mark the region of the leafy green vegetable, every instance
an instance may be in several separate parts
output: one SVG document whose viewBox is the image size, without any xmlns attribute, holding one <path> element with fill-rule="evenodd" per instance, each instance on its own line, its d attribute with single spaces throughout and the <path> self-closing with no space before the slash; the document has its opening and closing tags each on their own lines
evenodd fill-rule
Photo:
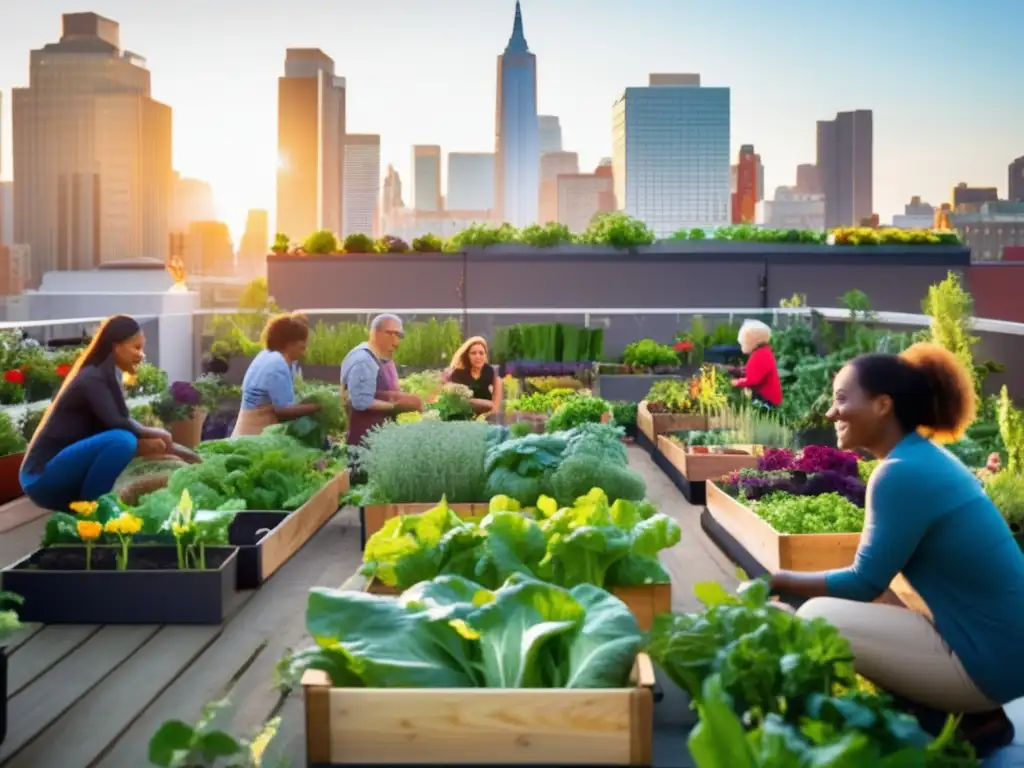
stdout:
<svg viewBox="0 0 1024 768">
<path fill-rule="evenodd" d="M 530 434 L 523 437 L 507 440 L 492 447 L 488 450 L 485 462 L 485 471 L 489 474 L 485 492 L 488 498 L 503 495 L 516 499 L 522 506 L 533 506 L 540 495 L 549 489 L 550 473 L 560 465 L 567 443 L 565 436 Z"/>
<path fill-rule="evenodd" d="M 390 587 L 405 588 L 443 574 L 460 575 L 493 589 L 513 575 L 534 576 L 568 588 L 581 584 L 626 586 L 670 582 L 670 577 L 657 560 L 659 552 L 678 543 L 682 533 L 677 523 L 666 515 L 657 513 L 650 504 L 635 504 L 620 499 L 611 505 L 601 489 L 594 489 L 571 507 L 559 509 L 552 498 L 542 497 L 538 500 L 538 521 L 518 513 L 508 497 L 493 498 L 490 513 L 480 521 L 460 519 L 444 502 L 423 514 L 391 518 L 365 545 L 362 573 L 373 577 Z"/>
<path fill-rule="evenodd" d="M 605 462 L 626 466 L 628 462 L 627 448 L 622 441 L 625 436 L 625 431 L 622 427 L 612 423 L 584 423 L 565 433 L 566 445 L 563 457 L 568 458 L 579 456 L 593 456 Z"/>
<path fill-rule="evenodd" d="M 789 534 L 833 533 L 860 533 L 864 524 L 864 510 L 838 493 L 828 493 L 816 496 L 796 496 L 781 491 L 769 495 L 752 505 L 753 512 L 780 533 Z"/>
<path fill-rule="evenodd" d="M 546 428 L 549 433 L 568 430 L 585 423 L 599 423 L 611 414 L 611 405 L 601 398 L 593 397 L 577 397 L 569 400 L 557 407 L 549 419 Z"/>
<path fill-rule="evenodd" d="M 643 499 L 646 493 L 646 486 L 642 477 L 637 472 L 591 455 L 578 455 L 564 460 L 550 478 L 555 497 L 560 504 L 570 505 L 577 498 L 588 493 L 590 489 L 597 487 L 603 489 L 611 501 L 621 499 L 636 501 Z"/>
<path fill-rule="evenodd" d="M 629 610 L 618 598 L 587 584 L 570 590 L 532 579 L 516 576 L 494 592 L 459 576 L 444 576 L 420 583 L 397 598 L 376 596 L 360 592 L 315 588 L 310 591 L 306 626 L 316 645 L 292 655 L 284 663 L 286 678 L 293 680 L 309 667 L 326 671 L 336 686 L 387 688 L 614 688 L 626 686 L 643 636 Z"/>
<path fill-rule="evenodd" d="M 338 387 L 323 385 L 306 385 L 300 399 L 300 404 L 315 404 L 319 406 L 318 410 L 312 414 L 271 427 L 266 430 L 272 434 L 279 433 L 289 436 L 303 443 L 310 448 L 321 449 L 329 437 L 340 437 L 344 435 L 346 427 L 346 415 L 341 400 Z"/>
</svg>

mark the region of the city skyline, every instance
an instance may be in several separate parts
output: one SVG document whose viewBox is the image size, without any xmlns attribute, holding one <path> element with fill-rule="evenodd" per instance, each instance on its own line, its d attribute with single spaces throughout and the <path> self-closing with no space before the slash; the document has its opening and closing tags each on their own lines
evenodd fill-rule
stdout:
<svg viewBox="0 0 1024 768">
<path fill-rule="evenodd" d="M 895 9 L 867 0 L 847 19 L 808 3 L 781 10 L 738 1 L 717 10 L 697 5 L 639 0 L 626 8 L 600 0 L 585 4 L 571 0 L 544 4 L 529 0 L 522 6 L 531 47 L 538 61 L 538 113 L 560 117 L 564 149 L 579 153 L 581 167 L 592 168 L 611 151 L 611 106 L 627 87 L 644 86 L 649 72 L 696 72 L 704 84 L 732 89 L 731 158 L 743 144 L 754 144 L 766 167 L 765 194 L 795 182 L 796 165 L 814 161 L 816 121 L 832 119 L 839 110 L 872 109 L 875 116 L 875 209 L 886 221 L 916 194 L 935 205 L 945 201 L 957 181 L 1006 190 L 1006 165 L 1024 152 L 1019 132 L 1024 107 L 1005 95 L 1024 54 L 1014 50 L 1012 31 L 1024 17 L 1024 10 L 1006 0 L 995 0 L 953 24 L 935 4 L 908 0 Z M 211 182 L 219 211 L 238 238 L 250 207 L 275 211 L 277 80 L 286 47 L 319 47 L 336 61 L 338 75 L 348 82 L 348 131 L 381 134 L 381 168 L 391 164 L 407 182 L 413 144 L 439 144 L 444 152 L 493 152 L 494 56 L 506 46 L 515 2 L 448 0 L 425 9 L 401 0 L 384 0 L 375 7 L 297 0 L 285 12 L 272 6 L 239 18 L 226 8 L 203 9 L 193 0 L 185 0 L 171 9 L 139 8 L 121 0 L 92 3 L 88 9 L 120 22 L 124 47 L 144 57 L 152 74 L 153 97 L 174 109 L 174 168 L 183 175 Z M 12 0 L 0 0 L 0 88 L 4 90 L 0 178 L 11 178 L 10 87 L 27 85 L 29 51 L 55 39 L 62 13 L 74 10 L 46 0 L 15 14 Z M 897 45 L 871 43 L 880 25 L 909 32 Z M 986 56 L 985 73 L 949 63 L 953 51 L 959 57 Z M 406 21 L 381 36 L 380 29 L 398 14 Z M 455 18 L 475 33 L 471 36 L 452 33 Z M 841 76 L 827 74 L 829 60 L 842 63 Z M 826 30 L 820 37 L 807 36 L 806 29 Z"/>
</svg>

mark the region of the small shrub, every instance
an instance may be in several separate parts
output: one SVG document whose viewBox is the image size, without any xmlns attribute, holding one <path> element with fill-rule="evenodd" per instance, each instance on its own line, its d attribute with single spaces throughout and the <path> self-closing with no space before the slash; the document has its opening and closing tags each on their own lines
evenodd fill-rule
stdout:
<svg viewBox="0 0 1024 768">
<path fill-rule="evenodd" d="M 354 233 L 347 236 L 344 241 L 343 248 L 343 252 L 349 254 L 366 254 L 375 252 L 375 246 L 373 240 L 367 235 L 360 233 Z"/>
</svg>

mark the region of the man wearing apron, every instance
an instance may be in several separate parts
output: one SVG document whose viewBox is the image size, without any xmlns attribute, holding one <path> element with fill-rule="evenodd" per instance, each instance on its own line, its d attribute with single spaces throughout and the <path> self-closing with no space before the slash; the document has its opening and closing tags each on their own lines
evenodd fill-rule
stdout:
<svg viewBox="0 0 1024 768">
<path fill-rule="evenodd" d="M 419 398 L 401 392 L 396 367 L 391 360 L 404 335 L 401 319 L 394 314 L 383 314 L 374 318 L 371 324 L 368 342 L 357 345 L 345 358 L 341 367 L 342 396 L 348 419 L 347 445 L 354 446 L 361 444 L 366 434 L 376 426 L 390 420 L 398 413 L 423 410 Z M 354 471 L 350 481 L 354 484 L 364 483 L 366 479 Z"/>
</svg>

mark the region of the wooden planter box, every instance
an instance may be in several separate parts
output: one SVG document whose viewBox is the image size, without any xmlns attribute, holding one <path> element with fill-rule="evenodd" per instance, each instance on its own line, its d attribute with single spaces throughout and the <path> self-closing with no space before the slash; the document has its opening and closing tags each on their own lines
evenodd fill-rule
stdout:
<svg viewBox="0 0 1024 768">
<path fill-rule="evenodd" d="M 759 446 L 747 445 L 727 446 L 731 449 L 743 451 L 743 453 L 708 453 L 694 452 L 669 437 L 658 435 L 654 455 L 655 463 L 659 465 L 691 504 L 702 505 L 706 504 L 706 481 L 716 479 L 740 469 L 757 467 Z"/>
<path fill-rule="evenodd" d="M 654 672 L 649 657 L 638 654 L 632 677 L 633 687 L 618 689 L 396 689 L 334 688 L 326 672 L 308 669 L 302 677 L 305 706 L 307 764 L 314 766 L 336 766 L 354 764 L 409 765 L 589 765 L 650 766 L 652 758 Z"/>
<path fill-rule="evenodd" d="M 0 457 L 0 504 L 5 504 L 24 495 L 20 484 L 19 474 L 21 465 L 24 459 L 24 452 Z"/>
<path fill-rule="evenodd" d="M 687 430 L 706 430 L 708 426 L 708 416 L 701 414 L 651 414 L 645 401 L 641 401 L 638 406 L 637 421 L 637 429 L 644 434 L 652 444 L 656 444 L 658 435 Z"/>
<path fill-rule="evenodd" d="M 409 503 L 366 506 L 362 509 L 363 535 L 363 544 L 374 534 L 382 528 L 387 520 L 397 516 L 422 514 L 437 506 L 439 502 Z M 448 504 L 452 510 L 462 517 L 468 517 L 487 514 L 489 507 L 488 501 L 479 503 L 468 503 Z"/>
<path fill-rule="evenodd" d="M 638 624 L 643 631 L 648 631 L 652 628 L 654 616 L 671 611 L 671 583 L 620 587 L 612 587 L 608 590 L 628 606 L 636 619 Z M 365 591 L 372 594 L 385 595 L 399 595 L 400 591 L 370 578 L 365 585 Z"/>
<path fill-rule="evenodd" d="M 239 547 L 238 562 L 238 589 L 255 589 L 268 579 L 305 545 L 338 511 L 339 497 L 349 490 L 349 470 L 345 470 L 331 479 L 301 507 L 289 513 L 273 511 L 243 511 L 237 513 L 229 531 L 230 545 Z M 259 536 L 258 531 L 267 529 L 268 533 Z"/>
<path fill-rule="evenodd" d="M 720 526 L 758 562 L 768 571 L 773 573 L 782 570 L 805 571 L 822 571 L 848 567 L 853 563 L 860 538 L 860 533 L 830 534 L 783 534 L 776 531 L 749 508 L 727 494 L 711 480 L 706 485 L 706 501 L 708 512 Z"/>
</svg>

